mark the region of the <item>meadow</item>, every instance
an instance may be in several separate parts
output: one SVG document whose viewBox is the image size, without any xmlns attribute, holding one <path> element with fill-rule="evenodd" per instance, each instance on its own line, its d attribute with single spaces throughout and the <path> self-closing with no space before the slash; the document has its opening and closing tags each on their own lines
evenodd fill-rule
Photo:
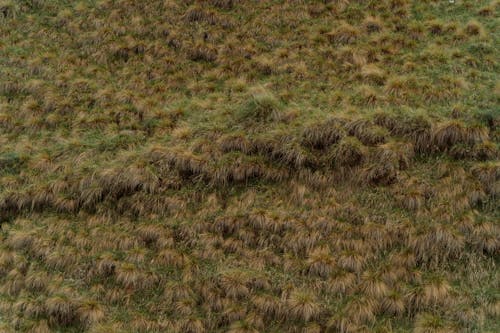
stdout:
<svg viewBox="0 0 500 333">
<path fill-rule="evenodd" d="M 500 331 L 500 83 L 500 0 L 275 0 L 0 0 L 0 332 L 106 332 L 242 333 L 399 332 L 432 333 Z"/>
</svg>

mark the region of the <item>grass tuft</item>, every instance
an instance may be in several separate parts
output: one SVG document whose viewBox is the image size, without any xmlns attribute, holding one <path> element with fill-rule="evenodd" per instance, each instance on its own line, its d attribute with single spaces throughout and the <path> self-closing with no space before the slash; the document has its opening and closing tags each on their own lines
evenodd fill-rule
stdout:
<svg viewBox="0 0 500 333">
<path fill-rule="evenodd" d="M 260 87 L 253 90 L 250 97 L 248 99 L 238 112 L 238 119 L 243 120 L 259 122 L 276 121 L 281 120 L 281 112 L 283 109 L 283 105 L 271 92 L 261 87 Z"/>
</svg>

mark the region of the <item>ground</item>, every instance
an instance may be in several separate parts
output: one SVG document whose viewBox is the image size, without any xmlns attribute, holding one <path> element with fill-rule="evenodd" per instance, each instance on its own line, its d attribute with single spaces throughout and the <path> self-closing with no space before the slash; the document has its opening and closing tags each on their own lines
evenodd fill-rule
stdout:
<svg viewBox="0 0 500 333">
<path fill-rule="evenodd" d="M 81 0 L 0 0 L 0 331 L 5 332 L 417 332 L 500 332 L 500 283 L 498 266 L 500 250 L 500 166 L 499 1 L 397 0 L 264 1 L 248 0 Z"/>
</svg>

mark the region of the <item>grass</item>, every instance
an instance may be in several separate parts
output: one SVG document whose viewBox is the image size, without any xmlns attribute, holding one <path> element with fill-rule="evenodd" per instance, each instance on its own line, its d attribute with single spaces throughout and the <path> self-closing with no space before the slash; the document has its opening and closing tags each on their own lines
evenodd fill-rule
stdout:
<svg viewBox="0 0 500 333">
<path fill-rule="evenodd" d="M 211 0 L 203 1 L 152 0 L 6 1 L 0 1 L 0 330 L 7 332 L 294 332 L 495 332 L 499 330 L 498 260 L 500 251 L 499 198 L 500 188 L 499 127 L 498 1 L 385 0 L 381 1 L 260 1 Z"/>
</svg>

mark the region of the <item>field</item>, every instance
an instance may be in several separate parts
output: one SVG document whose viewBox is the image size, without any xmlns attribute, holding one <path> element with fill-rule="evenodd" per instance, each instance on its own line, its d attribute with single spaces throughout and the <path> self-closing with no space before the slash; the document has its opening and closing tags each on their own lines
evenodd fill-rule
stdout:
<svg viewBox="0 0 500 333">
<path fill-rule="evenodd" d="M 328 332 L 500 332 L 500 82 L 500 1 L 496 0 L 183 0 L 0 0 L 0 332 L 177 332 L 181 333 Z"/>
</svg>

